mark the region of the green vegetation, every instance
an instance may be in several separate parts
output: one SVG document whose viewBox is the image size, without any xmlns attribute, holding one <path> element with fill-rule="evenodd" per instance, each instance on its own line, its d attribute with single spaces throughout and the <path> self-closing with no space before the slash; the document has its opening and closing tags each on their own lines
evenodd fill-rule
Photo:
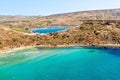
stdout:
<svg viewBox="0 0 120 80">
<path fill-rule="evenodd" d="M 80 26 L 80 30 L 83 30 L 85 27 L 84 26 Z"/>
<path fill-rule="evenodd" d="M 27 28 L 26 29 L 18 27 L 13 27 L 15 28 L 10 28 L 13 30 L 23 32 L 29 32 Z"/>
</svg>

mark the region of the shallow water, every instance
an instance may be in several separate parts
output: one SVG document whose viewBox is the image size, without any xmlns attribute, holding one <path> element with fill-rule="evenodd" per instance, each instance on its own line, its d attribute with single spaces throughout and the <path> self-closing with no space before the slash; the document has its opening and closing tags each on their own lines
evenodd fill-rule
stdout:
<svg viewBox="0 0 120 80">
<path fill-rule="evenodd" d="M 37 28 L 31 31 L 35 32 L 33 33 L 45 34 L 58 32 L 68 30 L 68 28 L 66 27 L 62 27 L 58 28 Z"/>
<path fill-rule="evenodd" d="M 96 48 L 78 47 L 73 47 L 69 48 L 50 48 L 46 49 L 38 48 L 33 48 L 16 51 L 6 54 L 4 54 L 0 55 L 0 80 L 119 80 L 120 78 L 120 49 L 110 49 Z"/>
</svg>

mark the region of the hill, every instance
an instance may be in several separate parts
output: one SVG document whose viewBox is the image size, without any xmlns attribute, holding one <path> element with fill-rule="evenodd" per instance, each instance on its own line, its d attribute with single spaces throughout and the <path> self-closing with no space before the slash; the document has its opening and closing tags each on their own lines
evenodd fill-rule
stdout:
<svg viewBox="0 0 120 80">
<path fill-rule="evenodd" d="M 79 25 L 64 32 L 55 33 L 51 33 L 46 35 L 30 35 L 20 32 L 15 31 L 10 29 L 2 28 L 0 28 L 0 50 L 8 50 L 21 47 L 34 46 L 39 47 L 37 46 L 48 47 L 60 47 L 73 46 L 77 45 L 78 46 L 109 46 L 120 47 L 120 28 L 117 27 L 113 25 L 110 25 L 98 23 L 88 24 L 90 23 L 86 23 Z"/>
<path fill-rule="evenodd" d="M 107 9 L 105 10 L 97 10 L 87 11 L 73 12 L 69 13 L 57 14 L 46 16 L 38 16 L 34 17 L 30 16 L 32 17 L 28 16 L 30 17 L 26 16 L 21 17 L 17 16 L 12 17 L 14 18 L 8 17 L 7 17 L 8 16 L 4 17 L 1 19 L 0 20 L 4 20 L 6 18 L 7 19 L 6 21 L 4 21 L 4 24 L 10 25 L 16 27 L 16 26 L 19 27 L 36 27 L 51 26 L 60 26 L 58 25 L 63 26 L 61 25 L 66 26 L 64 25 L 71 26 L 75 26 L 81 24 L 82 21 L 80 20 L 91 20 L 89 19 L 94 20 L 98 19 L 102 20 L 100 19 L 105 20 L 119 20 L 120 18 L 120 9 Z M 8 20 L 10 20 L 8 22 L 7 20 Z M 9 19 L 7 18 L 11 18 Z M 25 19 L 27 20 L 24 20 Z"/>
<path fill-rule="evenodd" d="M 17 15 L 19 16 L 15 15 L 17 16 L 4 15 L 0 15 L 0 22 L 4 22 L 15 21 L 25 21 L 32 20 L 38 17 L 38 16 L 23 16 Z M 39 16 L 39 17 L 40 17 L 41 16 Z"/>
</svg>

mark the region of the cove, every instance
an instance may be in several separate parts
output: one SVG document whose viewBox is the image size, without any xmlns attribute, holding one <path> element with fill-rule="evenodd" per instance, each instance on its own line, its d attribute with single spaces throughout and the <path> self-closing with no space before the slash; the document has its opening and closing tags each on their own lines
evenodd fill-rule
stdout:
<svg viewBox="0 0 120 80">
<path fill-rule="evenodd" d="M 40 34 L 45 34 L 58 32 L 68 30 L 68 28 L 66 27 L 51 27 L 47 28 L 37 28 L 32 30 L 32 32 Z"/>
<path fill-rule="evenodd" d="M 84 47 L 70 47 L 68 48 L 32 48 L 15 51 L 5 54 L 1 54 L 0 57 L 0 80 L 119 80 L 120 78 L 120 49 L 112 48 L 103 49 L 105 48 Z"/>
</svg>

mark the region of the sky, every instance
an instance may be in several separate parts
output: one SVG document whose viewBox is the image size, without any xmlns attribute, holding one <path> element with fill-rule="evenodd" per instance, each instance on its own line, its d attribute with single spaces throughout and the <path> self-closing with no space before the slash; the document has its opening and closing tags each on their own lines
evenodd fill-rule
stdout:
<svg viewBox="0 0 120 80">
<path fill-rule="evenodd" d="M 79 11 L 95 10 L 100 9 L 109 9 L 120 8 L 120 0 L 0 0 L 0 15 L 48 15 L 62 13 L 72 12 Z"/>
</svg>

